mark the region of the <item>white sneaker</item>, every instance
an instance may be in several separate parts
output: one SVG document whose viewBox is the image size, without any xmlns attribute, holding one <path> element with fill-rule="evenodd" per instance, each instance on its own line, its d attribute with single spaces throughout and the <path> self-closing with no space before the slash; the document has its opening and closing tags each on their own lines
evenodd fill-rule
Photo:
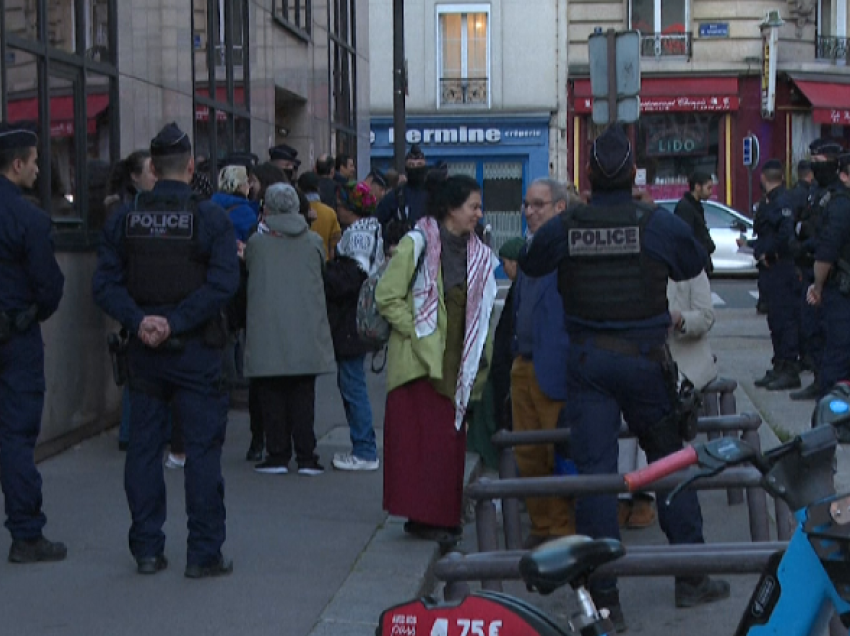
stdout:
<svg viewBox="0 0 850 636">
<path fill-rule="evenodd" d="M 340 470 L 355 471 L 374 471 L 379 469 L 379 460 L 364 460 L 357 457 L 352 454 L 339 454 L 334 457 L 332 464 L 335 468 Z"/>
<path fill-rule="evenodd" d="M 171 469 L 180 469 L 184 468 L 185 464 L 185 457 L 180 457 L 173 454 L 169 453 L 167 458 L 165 462 L 165 467 Z"/>
</svg>

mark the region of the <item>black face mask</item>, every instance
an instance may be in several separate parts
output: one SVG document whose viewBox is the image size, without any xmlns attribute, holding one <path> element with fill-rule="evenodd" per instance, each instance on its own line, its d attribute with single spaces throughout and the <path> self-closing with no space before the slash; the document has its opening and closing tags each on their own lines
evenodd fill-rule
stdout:
<svg viewBox="0 0 850 636">
<path fill-rule="evenodd" d="M 825 188 L 832 184 L 838 180 L 838 167 L 837 162 L 833 160 L 823 162 L 823 161 L 812 162 L 812 172 L 819 186 Z"/>
<path fill-rule="evenodd" d="M 407 171 L 407 180 L 410 185 L 414 187 L 418 187 L 424 184 L 428 170 L 428 166 L 419 166 L 421 167 L 409 168 Z"/>
</svg>

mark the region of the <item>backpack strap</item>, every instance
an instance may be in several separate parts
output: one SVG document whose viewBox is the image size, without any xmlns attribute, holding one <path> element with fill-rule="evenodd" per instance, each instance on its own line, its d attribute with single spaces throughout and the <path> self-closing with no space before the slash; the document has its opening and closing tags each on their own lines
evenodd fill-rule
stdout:
<svg viewBox="0 0 850 636">
<path fill-rule="evenodd" d="M 428 246 L 426 234 L 421 229 L 417 228 L 413 228 L 410 232 L 415 232 L 421 235 L 423 243 L 423 247 L 416 258 L 416 263 L 413 275 L 409 285 L 409 290 L 412 290 L 416 280 L 424 264 Z M 414 240 L 414 250 L 416 246 L 416 242 Z"/>
</svg>

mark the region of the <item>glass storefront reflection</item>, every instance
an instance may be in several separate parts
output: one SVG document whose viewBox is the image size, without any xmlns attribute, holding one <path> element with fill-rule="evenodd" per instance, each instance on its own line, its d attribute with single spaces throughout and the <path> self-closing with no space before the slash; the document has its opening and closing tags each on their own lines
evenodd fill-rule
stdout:
<svg viewBox="0 0 850 636">
<path fill-rule="evenodd" d="M 37 0 L 5 0 L 4 7 L 4 15 L 7 33 L 22 38 L 35 40 L 38 36 L 37 25 Z"/>
<path fill-rule="evenodd" d="M 75 82 L 70 76 L 51 74 L 48 78 L 50 121 L 50 164 L 47 170 L 43 167 L 39 178 L 47 174 L 48 182 L 47 203 L 52 217 L 79 217 L 78 207 L 80 202 L 75 198 L 76 163 L 74 114 Z"/>
</svg>

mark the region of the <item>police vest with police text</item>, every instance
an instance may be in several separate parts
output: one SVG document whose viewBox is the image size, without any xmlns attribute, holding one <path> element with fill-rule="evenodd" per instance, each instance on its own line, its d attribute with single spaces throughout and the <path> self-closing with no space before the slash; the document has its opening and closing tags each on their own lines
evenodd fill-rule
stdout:
<svg viewBox="0 0 850 636">
<path fill-rule="evenodd" d="M 655 211 L 638 203 L 629 203 L 621 206 L 600 207 L 581 205 L 569 209 L 561 216 L 568 237 L 569 257 L 563 260 L 559 269 L 559 289 L 564 301 L 565 315 L 594 322 L 627 322 L 643 320 L 665 313 L 668 307 L 666 294 L 668 274 L 666 265 L 645 255 L 643 230 Z"/>
<path fill-rule="evenodd" d="M 132 209 L 126 215 L 123 233 L 127 256 L 127 290 L 139 306 L 153 306 L 176 305 L 202 286 L 206 280 L 208 258 L 200 253 L 198 236 L 199 228 L 198 199 L 193 196 L 165 196 L 150 192 L 139 194 Z"/>
</svg>

